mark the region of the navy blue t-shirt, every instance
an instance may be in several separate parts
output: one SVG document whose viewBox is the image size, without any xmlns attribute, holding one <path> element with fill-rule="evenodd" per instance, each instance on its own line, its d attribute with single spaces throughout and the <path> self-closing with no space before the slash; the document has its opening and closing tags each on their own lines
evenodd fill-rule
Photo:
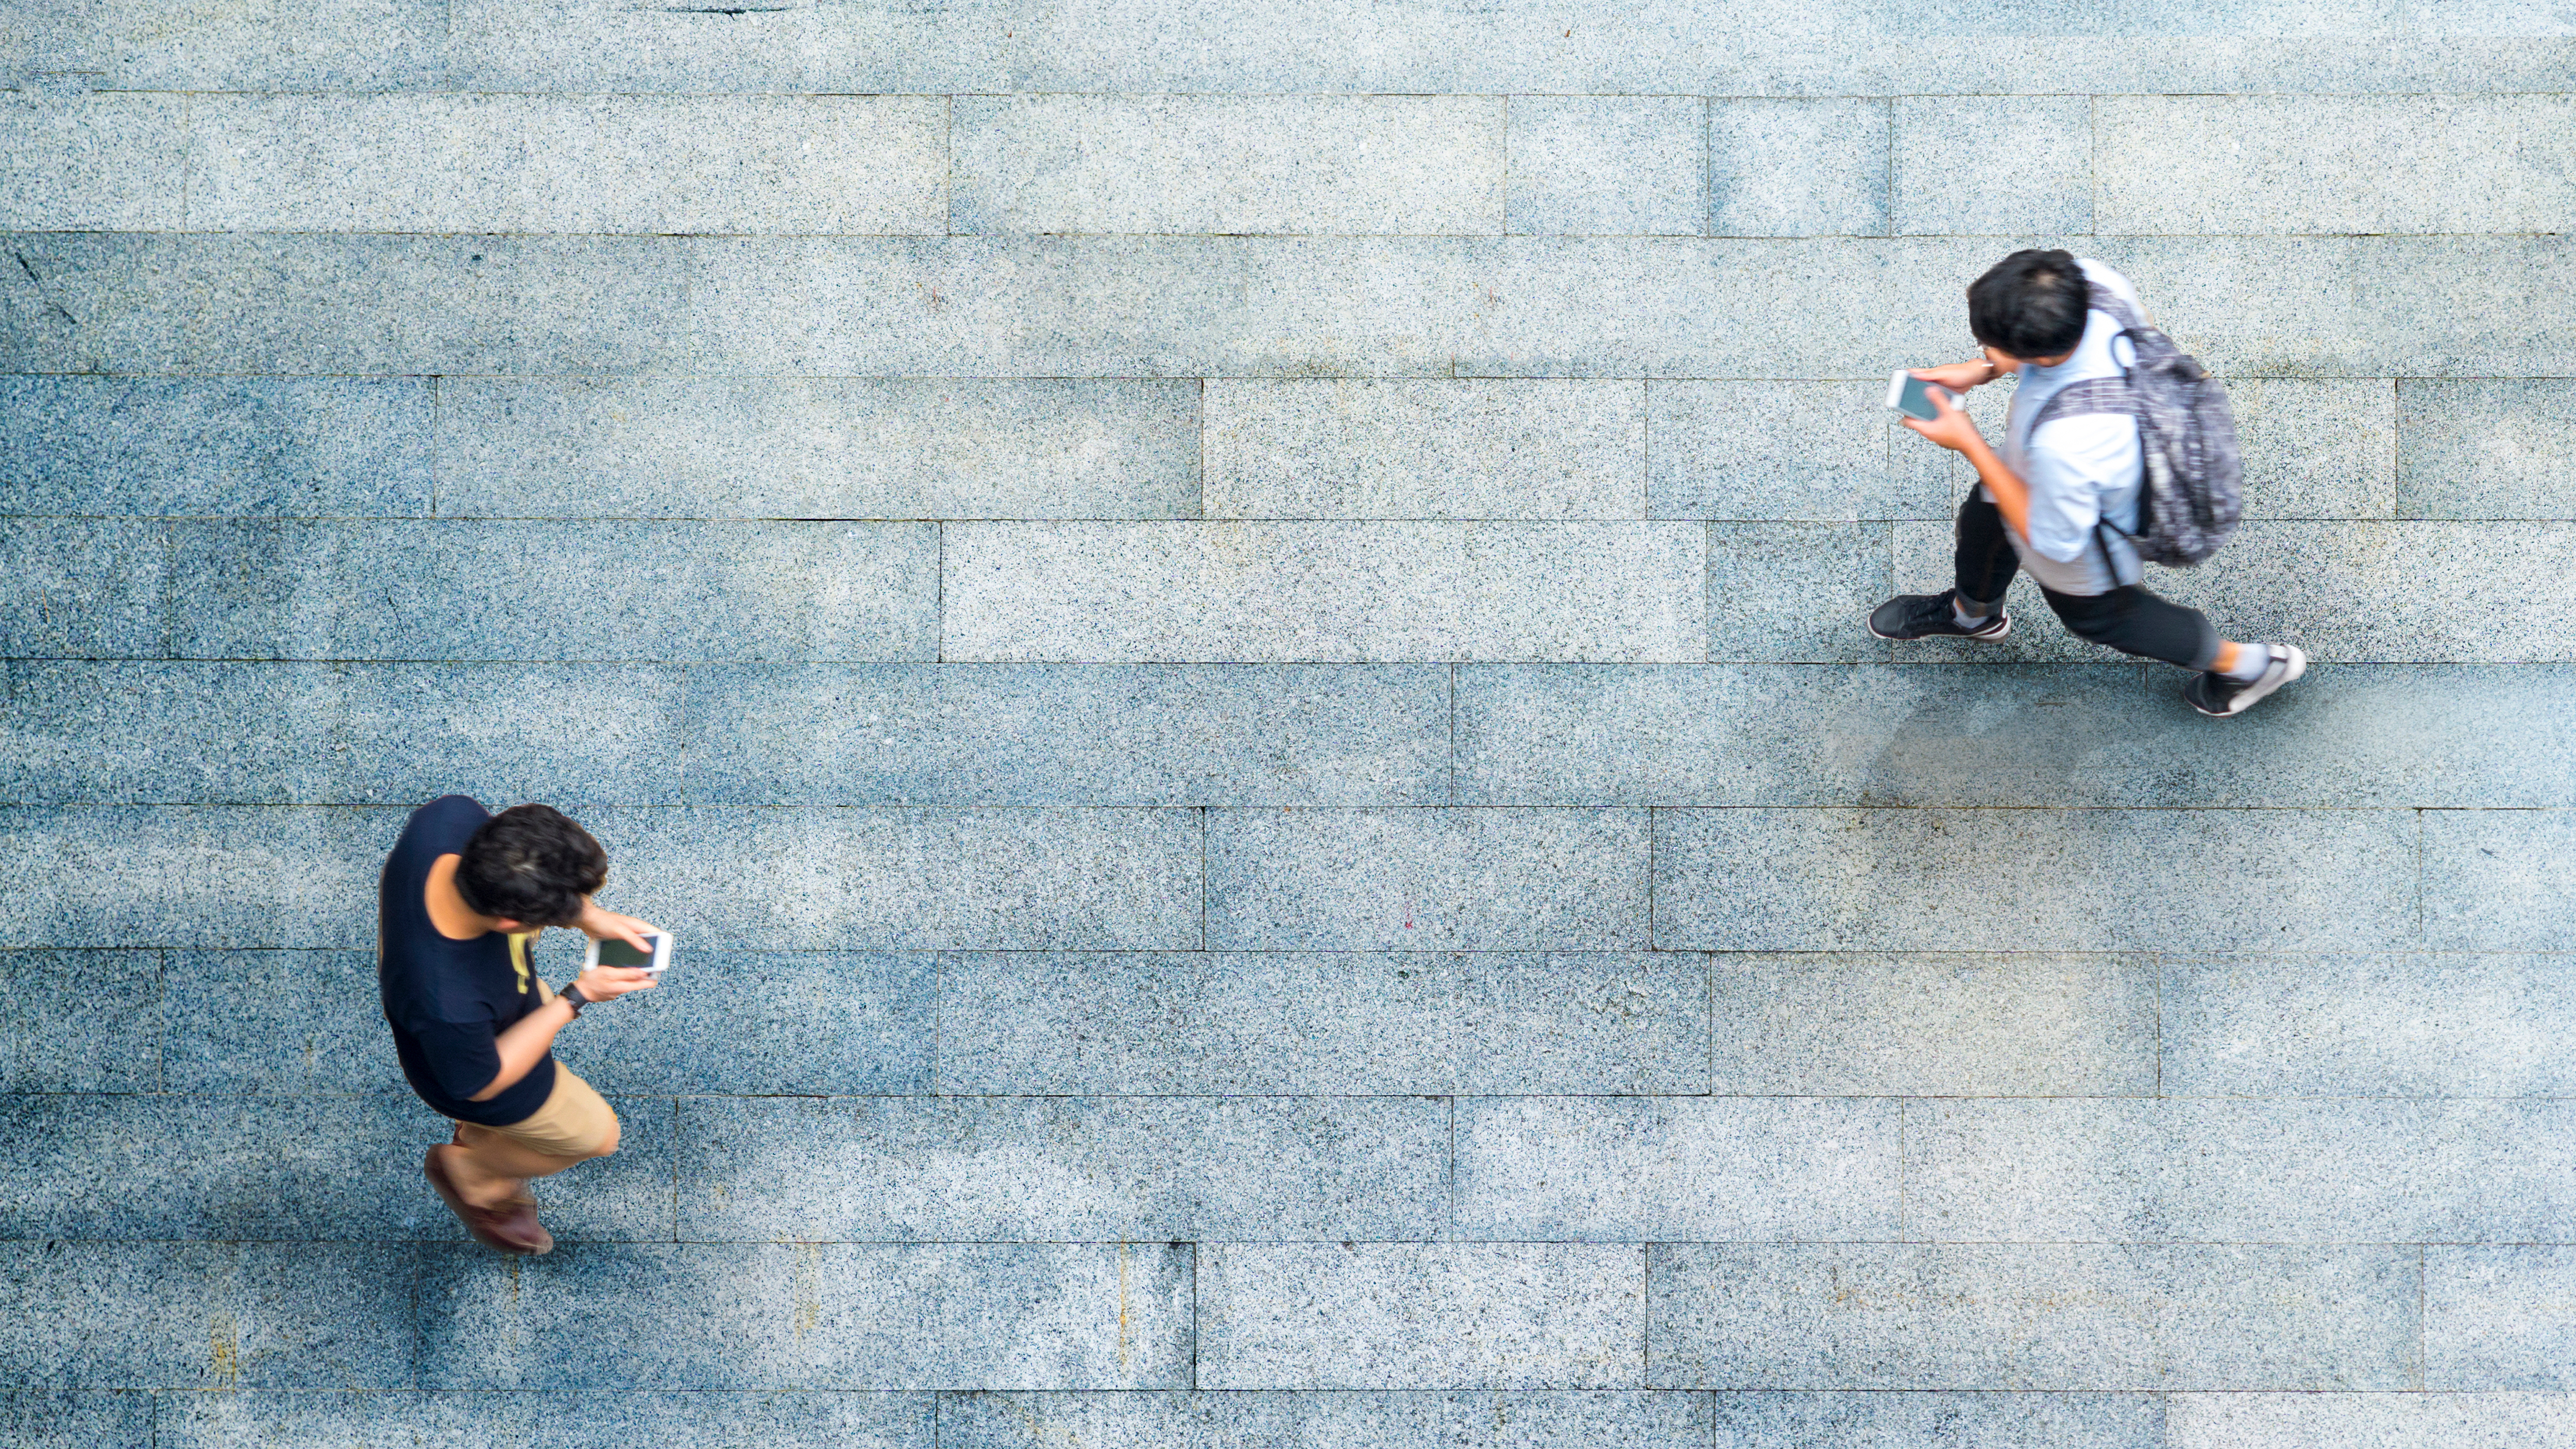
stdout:
<svg viewBox="0 0 2576 1449">
<path fill-rule="evenodd" d="M 514 952 L 510 937 L 498 931 L 464 942 L 444 937 L 431 923 L 423 897 L 430 868 L 441 855 L 457 854 L 490 814 L 472 798 L 450 794 L 413 811 L 385 864 L 380 880 L 380 994 L 406 1078 L 426 1104 L 455 1120 L 502 1127 L 526 1120 L 542 1106 L 554 1086 L 556 1066 L 550 1052 L 521 1080 L 485 1102 L 468 1101 L 501 1073 L 496 1035 L 543 1004 L 524 943 Z"/>
</svg>

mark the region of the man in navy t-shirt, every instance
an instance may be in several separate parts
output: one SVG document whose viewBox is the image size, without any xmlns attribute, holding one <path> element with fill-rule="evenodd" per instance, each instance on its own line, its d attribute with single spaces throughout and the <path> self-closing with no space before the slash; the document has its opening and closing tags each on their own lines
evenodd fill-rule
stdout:
<svg viewBox="0 0 2576 1449">
<path fill-rule="evenodd" d="M 553 1245 L 526 1190 L 527 1181 L 615 1151 L 619 1124 L 605 1100 L 550 1055 L 552 1041 L 583 1007 L 655 984 L 640 968 L 589 967 L 562 993 L 553 992 L 530 968 L 530 947 L 544 926 L 572 926 L 594 939 L 621 939 L 647 951 L 648 923 L 607 911 L 590 900 L 606 879 L 607 853 L 582 827 L 547 806 L 527 803 L 491 815 L 471 798 L 451 794 L 413 811 L 386 862 L 380 881 L 380 992 L 405 1076 L 422 1100 L 457 1124 L 452 1143 L 431 1148 L 423 1169 L 431 1184 L 478 1242 L 509 1253 L 545 1253 Z"/>
</svg>

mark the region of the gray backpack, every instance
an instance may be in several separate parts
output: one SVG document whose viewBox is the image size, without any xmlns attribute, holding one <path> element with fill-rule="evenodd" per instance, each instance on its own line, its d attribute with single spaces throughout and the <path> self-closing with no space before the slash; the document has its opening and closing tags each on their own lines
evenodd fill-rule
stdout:
<svg viewBox="0 0 2576 1449">
<path fill-rule="evenodd" d="M 2130 539 L 2141 559 L 2174 568 L 2197 565 L 2216 551 L 2238 523 L 2241 512 L 2241 463 L 2235 426 L 2221 383 L 2107 288 L 2088 282 L 2089 304 L 2118 320 L 2135 353 L 2123 376 L 2073 383 L 2048 400 L 2032 423 L 2029 436 L 2056 417 L 2108 413 L 2135 417 L 2143 455 L 2139 532 Z"/>
</svg>

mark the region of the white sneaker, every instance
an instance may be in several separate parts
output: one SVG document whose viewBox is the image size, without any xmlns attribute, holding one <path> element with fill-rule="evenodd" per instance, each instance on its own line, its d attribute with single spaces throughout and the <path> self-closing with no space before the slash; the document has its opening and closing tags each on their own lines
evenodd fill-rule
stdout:
<svg viewBox="0 0 2576 1449">
<path fill-rule="evenodd" d="M 2197 711 L 2209 717 L 2227 717 L 2238 714 L 2285 685 L 2302 677 L 2309 660 L 2299 647 L 2280 645 L 2240 645 L 2240 648 L 2259 647 L 2267 651 L 2268 659 L 2262 673 L 2253 681 L 2240 681 L 2215 672 L 2204 672 L 2185 685 L 2184 696 Z"/>
</svg>

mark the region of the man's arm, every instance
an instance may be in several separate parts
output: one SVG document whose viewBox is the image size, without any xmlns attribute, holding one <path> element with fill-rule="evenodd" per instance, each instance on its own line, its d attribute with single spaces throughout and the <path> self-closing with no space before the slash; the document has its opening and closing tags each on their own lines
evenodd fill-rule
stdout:
<svg viewBox="0 0 2576 1449">
<path fill-rule="evenodd" d="M 501 1067 L 490 1083 L 467 1100 L 487 1102 L 524 1079 L 545 1056 L 559 1031 L 574 1018 L 573 1008 L 559 996 L 523 1017 L 494 1038 Z"/>
<path fill-rule="evenodd" d="M 487 1101 L 519 1082 L 544 1058 L 557 1034 L 575 1017 L 573 1007 L 559 996 L 514 1023 L 494 1038 L 500 1064 L 497 1076 L 468 1100 Z M 593 939 L 620 939 L 649 954 L 648 936 L 658 929 L 639 919 L 610 912 L 585 899 L 583 912 L 574 925 Z M 641 968 L 593 966 L 580 973 L 575 982 L 586 1002 L 604 1002 L 631 991 L 653 989 L 654 978 Z"/>
<path fill-rule="evenodd" d="M 1947 398 L 1935 393 L 1932 400 L 1940 416 L 1928 422 L 1909 417 L 1899 418 L 1903 425 L 1938 445 L 1959 453 L 1971 463 L 2014 535 L 2028 539 L 2029 492 L 2024 480 L 2014 473 L 1988 445 L 1967 413 Z M 1920 374 L 1938 380 L 1937 374 L 1949 369 L 1936 369 Z"/>
<path fill-rule="evenodd" d="M 574 1009 L 560 994 L 498 1034 L 494 1043 L 501 1066 L 492 1081 L 467 1100 L 488 1101 L 526 1077 L 544 1057 L 562 1028 L 574 1019 Z M 574 982 L 586 1002 L 603 1002 L 632 991 L 652 989 L 656 984 L 649 973 L 636 967 L 593 966 L 582 971 Z"/>
<path fill-rule="evenodd" d="M 1928 368 L 1910 370 L 1911 375 L 1961 393 L 1997 379 L 2001 374 L 1993 362 L 1983 357 L 1969 361 Z"/>
</svg>

